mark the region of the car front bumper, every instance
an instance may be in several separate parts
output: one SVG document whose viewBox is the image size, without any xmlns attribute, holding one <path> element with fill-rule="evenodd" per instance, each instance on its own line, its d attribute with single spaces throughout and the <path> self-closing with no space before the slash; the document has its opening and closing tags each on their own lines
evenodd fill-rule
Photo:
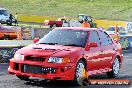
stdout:
<svg viewBox="0 0 132 88">
<path fill-rule="evenodd" d="M 10 60 L 10 65 L 8 69 L 8 73 L 11 74 L 21 75 L 26 76 L 34 77 L 38 77 L 52 80 L 74 80 L 74 77 L 75 67 L 73 63 L 69 63 L 64 65 L 65 64 L 59 64 L 47 63 L 47 64 L 36 62 L 28 62 L 30 61 L 24 62 L 16 62 L 12 60 Z"/>
<path fill-rule="evenodd" d="M 2 24 L 6 24 L 7 22 L 8 21 L 0 20 L 1 25 Z"/>
<path fill-rule="evenodd" d="M 10 20 L 0 20 L 0 23 L 3 24 L 7 24 L 11 23 Z"/>
</svg>

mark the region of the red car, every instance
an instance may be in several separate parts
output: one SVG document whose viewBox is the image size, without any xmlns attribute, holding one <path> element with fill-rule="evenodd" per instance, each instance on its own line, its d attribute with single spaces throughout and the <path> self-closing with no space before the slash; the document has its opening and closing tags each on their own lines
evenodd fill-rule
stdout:
<svg viewBox="0 0 132 88">
<path fill-rule="evenodd" d="M 16 30 L 13 30 L 10 26 L 9 28 L 0 24 L 0 40 L 6 40 L 17 39 L 18 35 Z"/>
<path fill-rule="evenodd" d="M 119 71 L 123 58 L 122 49 L 120 44 L 113 41 L 110 37 L 105 31 L 101 29 L 94 28 L 70 27 L 61 27 L 63 28 L 58 28 L 54 29 L 43 37 L 42 39 L 36 39 L 34 40 L 35 44 L 27 46 L 19 50 L 15 53 L 14 58 L 10 59 L 10 65 L 8 69 L 9 74 L 14 74 L 19 78 L 22 80 L 26 80 L 30 77 L 39 77 L 48 79 L 53 80 L 74 80 L 76 84 L 79 84 L 79 79 L 83 77 L 84 76 L 86 72 L 90 75 L 105 73 L 107 73 L 108 77 L 115 77 L 118 75 Z"/>
<path fill-rule="evenodd" d="M 63 21 L 66 19 L 59 19 L 57 20 L 45 20 L 44 23 L 45 26 L 49 26 L 50 28 L 55 27 L 62 27 L 63 23 Z"/>
</svg>

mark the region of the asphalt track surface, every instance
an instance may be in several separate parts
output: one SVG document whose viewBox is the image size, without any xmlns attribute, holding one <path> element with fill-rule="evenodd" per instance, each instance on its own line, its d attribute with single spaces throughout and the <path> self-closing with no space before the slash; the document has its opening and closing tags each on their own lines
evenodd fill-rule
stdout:
<svg viewBox="0 0 132 88">
<path fill-rule="evenodd" d="M 7 73 L 7 69 L 9 65 L 7 63 L 3 63 L 1 64 L 0 65 L 0 88 L 59 88 L 57 87 L 62 88 L 132 88 L 132 85 L 90 85 L 82 87 L 76 86 L 73 85 L 72 82 L 68 81 L 48 81 L 44 79 L 40 78 L 32 78 L 28 81 L 23 81 L 19 79 L 14 75 L 10 75 Z M 124 54 L 124 59 L 122 67 L 120 71 L 120 73 L 118 77 L 116 78 L 119 79 L 127 79 L 131 81 L 132 81 L 132 50 L 130 51 L 125 51 Z M 102 74 L 100 75 L 96 75 L 89 78 L 93 79 L 110 79 L 108 78 L 107 78 L 106 74 Z"/>
</svg>

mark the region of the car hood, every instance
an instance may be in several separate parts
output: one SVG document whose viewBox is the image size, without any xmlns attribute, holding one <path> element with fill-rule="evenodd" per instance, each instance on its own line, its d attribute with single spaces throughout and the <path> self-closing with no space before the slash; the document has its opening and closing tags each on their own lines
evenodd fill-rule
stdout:
<svg viewBox="0 0 132 88">
<path fill-rule="evenodd" d="M 39 44 L 34 44 L 32 45 L 31 45 L 24 47 L 23 48 L 18 50 L 16 53 L 23 54 L 27 56 L 27 55 L 42 56 L 52 56 L 50 55 L 55 56 L 62 56 L 62 57 L 67 55 L 71 53 L 72 52 L 76 52 L 80 50 L 81 49 L 83 48 L 79 47 L 69 46 L 57 45 L 53 45 Z"/>
</svg>

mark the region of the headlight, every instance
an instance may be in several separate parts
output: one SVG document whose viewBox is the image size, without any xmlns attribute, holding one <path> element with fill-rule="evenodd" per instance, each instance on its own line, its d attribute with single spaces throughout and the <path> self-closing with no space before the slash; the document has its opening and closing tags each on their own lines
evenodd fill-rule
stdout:
<svg viewBox="0 0 132 88">
<path fill-rule="evenodd" d="M 20 54 L 15 54 L 14 56 L 15 60 L 19 60 L 23 61 L 24 59 L 24 55 Z"/>
<path fill-rule="evenodd" d="M 70 59 L 68 58 L 62 58 L 54 57 L 50 57 L 48 61 L 50 63 L 66 63 L 70 62 Z"/>
<path fill-rule="evenodd" d="M 50 57 L 48 61 L 48 62 L 53 63 L 62 63 L 63 58 L 51 57 Z"/>
</svg>

